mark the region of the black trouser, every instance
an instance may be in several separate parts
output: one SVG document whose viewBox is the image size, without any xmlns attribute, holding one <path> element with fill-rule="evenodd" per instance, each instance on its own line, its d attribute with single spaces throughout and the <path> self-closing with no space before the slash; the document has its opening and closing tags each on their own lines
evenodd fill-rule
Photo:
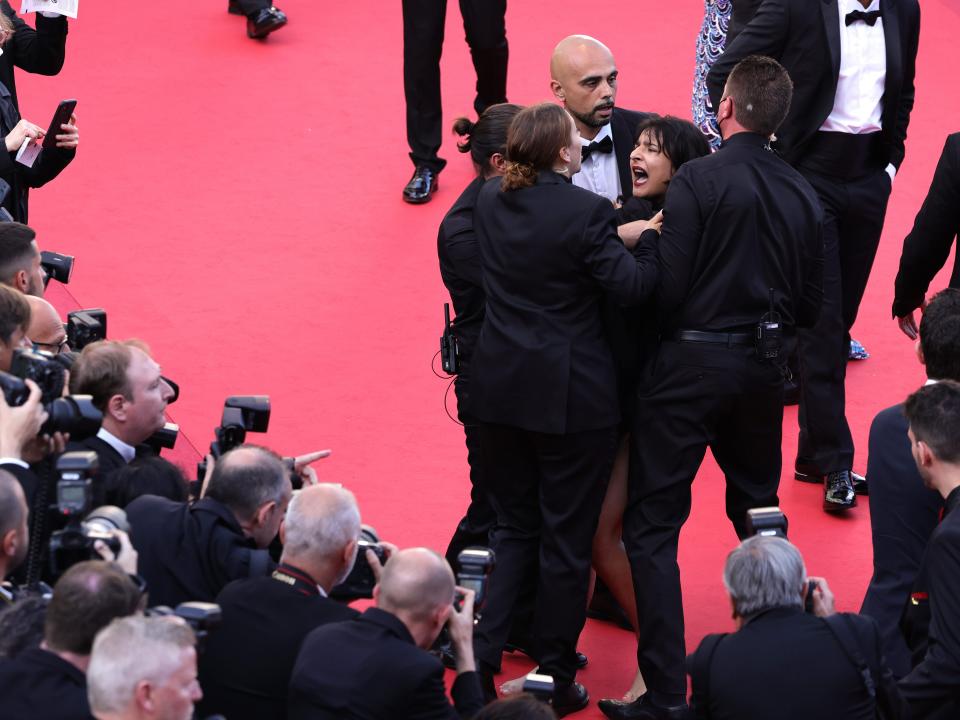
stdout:
<svg viewBox="0 0 960 720">
<path fill-rule="evenodd" d="M 438 157 L 443 132 L 439 66 L 444 36 L 446 0 L 403 0 L 404 54 L 404 87 L 405 91 L 407 135 L 411 159 L 415 165 L 428 167 L 438 173 L 446 162 Z M 506 0 L 459 0 L 466 35 L 477 77 L 475 109 L 478 114 L 491 105 L 506 102 L 506 84 L 508 53 L 505 26 Z"/>
<path fill-rule="evenodd" d="M 726 479 L 726 511 L 739 537 L 745 537 L 745 514 L 749 508 L 778 505 L 777 492 L 781 468 L 782 403 L 783 383 L 779 367 L 757 361 L 753 348 L 746 347 L 664 341 L 641 384 L 631 440 L 631 460 L 628 502 L 624 517 L 623 536 L 632 571 L 639 621 L 638 664 L 655 703 L 678 704 L 685 702 L 686 687 L 684 624 L 677 550 L 680 530 L 690 511 L 692 482 L 709 446 Z"/>
<path fill-rule="evenodd" d="M 237 0 L 237 4 L 241 12 L 245 15 L 250 15 L 261 10 L 272 6 L 271 0 Z"/>
<path fill-rule="evenodd" d="M 456 572 L 458 568 L 457 556 L 465 548 L 472 545 L 489 546 L 491 541 L 490 535 L 496 520 L 496 514 L 489 500 L 484 480 L 482 455 L 480 449 L 480 427 L 477 420 L 464 411 L 469 395 L 469 373 L 463 365 L 455 381 L 455 389 L 458 407 L 458 416 L 464 427 L 471 486 L 470 503 L 465 515 L 460 521 L 446 551 L 446 558 Z"/>
<path fill-rule="evenodd" d="M 533 622 L 534 652 L 542 673 L 552 675 L 558 688 L 573 682 L 576 672 L 576 643 L 585 622 L 592 544 L 615 451 L 617 435 L 615 427 L 563 435 L 544 434 L 501 425 L 481 424 L 481 446 L 491 500 L 498 517 L 493 536 L 497 563 L 490 581 L 490 597 L 476 631 L 475 651 L 483 669 L 491 670 L 499 667 L 502 651 L 511 628 L 517 597 L 532 575 L 538 578 Z"/>
<path fill-rule="evenodd" d="M 878 247 L 891 187 L 890 177 L 882 169 L 856 180 L 842 180 L 800 169 L 817 193 L 824 210 L 824 247 L 823 302 L 819 319 L 814 327 L 799 332 L 800 385 L 799 432 L 797 463 L 811 465 L 823 473 L 853 468 L 854 444 L 845 413 L 845 379 L 850 343 L 850 330 L 856 318 Z"/>
</svg>

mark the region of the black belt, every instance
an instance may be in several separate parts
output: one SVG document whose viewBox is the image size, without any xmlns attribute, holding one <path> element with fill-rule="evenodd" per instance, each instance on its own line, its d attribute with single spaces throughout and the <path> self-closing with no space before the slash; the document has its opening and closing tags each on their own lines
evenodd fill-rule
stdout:
<svg viewBox="0 0 960 720">
<path fill-rule="evenodd" d="M 740 332 L 732 333 L 724 333 L 689 330 L 678 330 L 669 338 L 675 341 L 680 342 L 701 343 L 718 344 L 725 345 L 729 347 L 736 346 L 752 347 L 755 343 L 755 339 L 753 334 Z"/>
</svg>

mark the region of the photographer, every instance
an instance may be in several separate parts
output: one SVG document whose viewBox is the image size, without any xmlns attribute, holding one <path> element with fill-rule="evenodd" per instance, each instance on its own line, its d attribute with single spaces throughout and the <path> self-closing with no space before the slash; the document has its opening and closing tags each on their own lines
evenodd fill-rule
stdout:
<svg viewBox="0 0 960 720">
<path fill-rule="evenodd" d="M 13 357 L 13 352 L 17 349 L 30 349 L 31 345 L 27 332 L 31 316 L 30 307 L 23 294 L 4 285 L 0 285 L 0 371 L 9 373 Z"/>
<path fill-rule="evenodd" d="M 31 310 L 30 322 L 27 329 L 27 334 L 35 349 L 56 355 L 62 352 L 69 352 L 70 348 L 67 342 L 67 334 L 63 324 L 55 308 L 47 301 L 41 297 L 27 295 L 26 298 Z"/>
<path fill-rule="evenodd" d="M 696 718 L 728 719 L 773 718 L 780 720 L 868 720 L 901 717 L 901 699 L 881 653 L 879 630 L 872 619 L 852 614 L 835 614 L 833 596 L 823 578 L 808 578 L 800 552 L 784 538 L 757 535 L 746 540 L 728 555 L 723 576 L 737 629 L 735 633 L 707 636 L 687 661 L 692 683 L 691 706 Z M 812 612 L 803 612 L 806 600 L 811 602 Z M 853 658 L 865 659 L 862 668 Z"/>
<path fill-rule="evenodd" d="M 35 231 L 26 225 L 14 222 L 0 222 L 0 284 L 5 284 L 25 294 L 42 297 L 44 293 L 45 273 L 41 265 L 41 255 L 37 244 Z"/>
<path fill-rule="evenodd" d="M 0 469 L 0 582 L 23 562 L 26 557 L 29 541 L 27 525 L 28 508 L 22 487 L 13 475 Z M 13 593 L 4 585 L 0 590 L 0 608 L 13 600 Z"/>
<path fill-rule="evenodd" d="M 305 636 L 317 626 L 357 618 L 358 612 L 329 598 L 328 593 L 349 574 L 357 556 L 357 541 L 361 528 L 359 511 L 353 493 L 334 485 L 318 485 L 305 488 L 295 494 L 288 508 L 280 532 L 284 547 L 279 566 L 271 576 L 243 579 L 231 583 L 215 598 L 223 614 L 222 623 L 208 639 L 200 664 L 200 677 L 206 694 L 200 706 L 203 715 L 220 714 L 235 720 L 285 717 L 288 688 L 297 654 Z"/>
<path fill-rule="evenodd" d="M 141 598 L 140 592 L 133 580 L 116 564 L 98 561 L 79 563 L 70 568 L 56 584 L 46 614 L 43 644 L 38 648 L 25 650 L 13 659 L 0 662 L 0 718 L 42 718 L 46 720 L 88 720 L 91 716 L 87 700 L 85 676 L 94 639 L 98 632 L 116 618 L 130 615 L 138 611 Z"/>
<path fill-rule="evenodd" d="M 132 616 L 115 620 L 99 633 L 94 642 L 87 674 L 87 693 L 94 716 L 99 720 L 147 720 L 153 718 L 168 720 L 192 720 L 195 702 L 203 696 L 197 678 L 196 636 L 190 626 L 177 618 Z"/>
<path fill-rule="evenodd" d="M 455 587 L 454 575 L 444 559 L 428 549 L 418 548 L 397 552 L 386 565 L 374 593 L 376 605 L 355 620 L 323 626 L 307 635 L 297 659 L 290 686 L 288 713 L 290 720 L 347 719 L 444 718 L 472 717 L 484 704 L 473 655 L 473 592 Z M 446 624 L 457 656 L 457 678 L 451 690 L 455 706 L 451 706 L 445 692 L 442 663 L 427 651 Z M 454 608 L 456 591 L 463 592 L 462 608 Z"/>
<path fill-rule="evenodd" d="M 140 453 L 153 453 L 140 445 L 165 424 L 164 412 L 174 393 L 171 387 L 161 376 L 161 368 L 152 358 L 146 345 L 137 340 L 122 341 L 98 341 L 86 346 L 76 359 L 70 373 L 70 389 L 73 394 L 90 394 L 94 404 L 103 414 L 102 427 L 96 436 L 71 445 L 72 450 L 92 450 L 97 453 L 100 465 L 99 476 L 101 497 L 115 504 L 117 491 L 113 484 L 115 471 L 132 461 Z"/>
<path fill-rule="evenodd" d="M 204 497 L 196 503 L 180 503 L 150 495 L 138 497 L 126 508 L 132 531 L 133 544 L 140 554 L 140 571 L 148 583 L 151 605 L 175 605 L 188 601 L 213 602 L 219 592 L 232 580 L 269 575 L 276 567 L 266 550 L 276 536 L 292 494 L 289 473 L 278 456 L 267 449 L 246 445 L 226 453 L 216 462 Z"/>
</svg>

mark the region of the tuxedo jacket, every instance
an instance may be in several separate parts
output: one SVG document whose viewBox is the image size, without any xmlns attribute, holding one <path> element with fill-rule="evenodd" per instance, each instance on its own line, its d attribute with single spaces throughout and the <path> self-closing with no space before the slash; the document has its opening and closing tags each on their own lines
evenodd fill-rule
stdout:
<svg viewBox="0 0 960 720">
<path fill-rule="evenodd" d="M 916 218 L 913 228 L 904 241 L 899 270 L 895 280 L 894 317 L 903 317 L 922 305 L 930 283 L 946 262 L 955 239 L 960 231 L 960 133 L 954 133 L 947 138 L 928 193 Z M 960 265 L 955 260 L 954 266 L 949 283 L 950 287 L 960 287 Z"/>
<path fill-rule="evenodd" d="M 609 200 L 576 186 L 554 171 L 543 171 L 531 187 L 502 192 L 498 178 L 484 185 L 476 204 L 475 225 L 483 265 L 486 313 L 474 357 L 468 412 L 481 421 L 552 434 L 572 433 L 615 426 L 619 418 L 616 377 L 610 349 L 601 324 L 601 297 L 605 291 L 624 305 L 637 305 L 653 293 L 658 275 L 655 253 L 656 231 L 646 233 L 633 253 L 626 250 L 617 233 L 615 212 Z"/>
<path fill-rule="evenodd" d="M 925 655 L 916 667 L 900 683 L 901 690 L 909 703 L 915 720 L 930 718 L 960 718 L 960 508 L 960 487 L 945 498 L 946 515 L 931 536 L 914 590 L 914 597 L 919 603 L 928 602 L 929 620 L 928 644 Z"/>
<path fill-rule="evenodd" d="M 314 585 L 312 594 L 272 576 L 238 580 L 229 584 L 215 599 L 222 612 L 222 623 L 207 639 L 204 651 L 199 656 L 199 678 L 205 694 L 198 708 L 202 717 L 218 714 L 234 720 L 280 720 L 286 717 L 287 694 L 294 664 L 304 638 L 317 627 L 358 617 L 359 613 L 348 606 L 319 595 Z"/>
<path fill-rule="evenodd" d="M 356 620 L 326 625 L 311 632 L 304 641 L 293 672 L 288 703 L 288 717 L 292 720 L 455 720 L 472 717 L 483 707 L 483 697 L 478 674 L 473 672 L 459 674 L 452 688 L 453 706 L 448 701 L 444 685 L 444 667 L 437 658 L 416 646 L 406 626 L 395 616 L 378 608 L 370 608 Z"/>
<path fill-rule="evenodd" d="M 727 33 L 725 40 L 726 45 L 731 44 L 736 37 L 750 21 L 763 0 L 734 0 L 729 21 Z"/>
<path fill-rule="evenodd" d="M 632 196 L 633 177 L 630 170 L 629 157 L 635 147 L 637 136 L 637 128 L 642 121 L 649 117 L 650 113 L 634 111 L 615 107 L 611 116 L 610 125 L 620 182 L 621 196 L 627 198 Z"/>
<path fill-rule="evenodd" d="M 0 57 L 0 81 L 9 91 L 13 104 L 19 109 L 14 73 L 14 65 L 26 72 L 50 76 L 57 75 L 62 68 L 65 60 L 65 47 L 68 28 L 67 18 L 62 16 L 47 18 L 39 13 L 35 14 L 36 29 L 32 28 L 18 16 L 7 0 L 0 0 L 0 11 L 7 15 L 14 27 L 14 35 L 3 45 L 3 53 Z M 45 120 L 42 116 L 31 116 L 30 119 L 46 129 Z M 52 118 L 54 108 L 47 110 Z"/>
<path fill-rule="evenodd" d="M 718 107 L 728 75 L 738 62 L 751 54 L 773 57 L 785 67 L 794 83 L 793 99 L 787 117 L 777 132 L 776 148 L 793 165 L 802 157 L 805 148 L 830 114 L 834 105 L 840 65 L 840 40 L 838 0 L 764 0 L 750 21 L 728 46 L 710 70 L 707 81 L 712 107 Z M 882 120 L 882 137 L 885 161 L 899 168 L 904 156 L 904 143 L 914 100 L 914 81 L 920 22 L 918 0 L 880 0 L 880 7 L 886 46 L 886 76 Z"/>
<path fill-rule="evenodd" d="M 265 550 L 259 550 L 252 539 L 245 536 L 231 510 L 213 498 L 205 498 L 193 504 L 176 502 L 156 496 L 146 495 L 133 500 L 125 509 L 131 526 L 131 541 L 138 553 L 139 573 L 147 582 L 150 606 L 165 605 L 173 607 L 185 601 L 214 602 L 218 593 L 230 582 L 241 578 L 267 575 L 277 567 Z"/>
</svg>

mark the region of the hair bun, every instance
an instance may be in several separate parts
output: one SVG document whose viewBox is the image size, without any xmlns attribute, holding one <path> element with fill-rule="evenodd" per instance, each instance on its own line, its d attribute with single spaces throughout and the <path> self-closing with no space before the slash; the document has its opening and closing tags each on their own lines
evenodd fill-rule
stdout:
<svg viewBox="0 0 960 720">
<path fill-rule="evenodd" d="M 453 132 L 461 138 L 457 143 L 457 148 L 460 153 L 468 153 L 472 150 L 472 145 L 470 137 L 476 128 L 476 124 L 465 117 L 456 119 L 453 125 Z"/>
</svg>

